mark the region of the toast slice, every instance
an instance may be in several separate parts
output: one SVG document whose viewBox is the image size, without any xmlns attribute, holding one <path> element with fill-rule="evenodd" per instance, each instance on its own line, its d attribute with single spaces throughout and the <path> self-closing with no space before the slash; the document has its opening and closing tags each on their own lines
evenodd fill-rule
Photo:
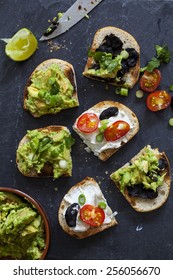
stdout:
<svg viewBox="0 0 173 280">
<path fill-rule="evenodd" d="M 128 142 L 136 135 L 139 129 L 139 124 L 138 119 L 134 112 L 133 112 L 126 106 L 118 102 L 110 101 L 104 101 L 97 103 L 97 104 L 86 111 L 80 116 L 77 118 L 73 126 L 74 131 L 80 136 L 84 143 L 88 146 L 89 150 L 93 152 L 96 157 L 97 155 L 100 160 L 105 161 L 115 153 Z M 115 141 L 106 141 L 105 136 L 102 142 L 97 142 L 96 138 L 97 136 L 100 132 L 101 122 L 99 122 L 98 128 L 92 133 L 84 133 L 80 131 L 77 125 L 79 118 L 85 113 L 92 113 L 96 114 L 99 119 L 101 118 L 101 113 L 103 117 L 103 113 L 105 110 L 109 110 L 109 108 L 114 108 L 118 111 L 118 115 L 112 115 L 112 117 L 110 113 L 110 118 L 107 119 L 108 121 L 107 127 L 111 125 L 113 123 L 120 120 L 123 120 L 129 123 L 130 127 L 130 129 L 124 136 L 120 138 Z M 109 117 L 109 112 L 106 118 Z"/>
<path fill-rule="evenodd" d="M 144 148 L 126 164 L 122 167 L 113 173 L 112 173 L 110 177 L 113 181 L 117 187 L 122 193 L 125 198 L 134 209 L 139 212 L 147 212 L 155 210 L 162 206 L 166 201 L 168 197 L 170 190 L 171 181 L 170 164 L 168 158 L 164 152 L 159 152 L 157 148 L 153 149 L 152 149 L 150 145 L 144 147 Z M 135 179 L 133 174 L 129 181 L 129 172 L 137 175 L 137 169 L 139 168 L 138 172 L 140 172 L 140 177 Z"/>
<path fill-rule="evenodd" d="M 50 59 L 45 61 L 38 65 L 29 78 L 25 87 L 24 92 L 24 109 L 29 111 L 35 117 L 39 117 L 46 114 L 56 114 L 62 110 L 75 107 L 79 105 L 77 90 L 76 78 L 74 69 L 72 65 L 66 61 L 59 59 Z"/>
<path fill-rule="evenodd" d="M 16 154 L 16 160 L 17 166 L 19 170 L 24 176 L 31 177 L 52 177 L 57 178 L 61 176 L 72 176 L 72 168 L 71 147 L 74 143 L 74 139 L 72 138 L 69 130 L 64 126 L 49 126 L 47 127 L 41 128 L 30 131 L 29 130 L 19 143 L 18 148 Z"/>
<path fill-rule="evenodd" d="M 83 75 L 87 77 L 109 83 L 119 87 L 131 88 L 135 85 L 138 80 L 140 71 L 140 48 L 136 40 L 132 35 L 125 31 L 116 27 L 112 26 L 108 26 L 98 30 L 95 35 L 88 55 L 88 59 L 84 70 Z M 113 60 L 109 60 L 111 54 Z M 119 56 L 122 55 L 122 57 Z"/>
<path fill-rule="evenodd" d="M 116 213 L 113 213 L 108 205 L 106 200 L 99 186 L 93 178 L 87 177 L 86 178 L 72 187 L 63 198 L 59 208 L 58 214 L 58 218 L 60 225 L 65 232 L 70 235 L 76 238 L 81 239 L 85 238 L 105 230 L 117 224 L 115 217 Z M 80 218 L 80 212 L 83 206 L 87 205 L 91 205 L 95 207 L 98 207 L 99 202 L 105 204 L 105 209 L 103 210 L 105 214 L 105 218 L 102 224 L 97 226 L 92 226 L 83 222 Z M 67 209 L 74 203 L 79 205 L 75 205 L 77 215 L 75 218 L 76 226 L 69 226 L 66 217 Z M 82 205 L 79 204 L 79 197 L 81 194 L 84 195 L 86 200 L 84 204 Z"/>
</svg>

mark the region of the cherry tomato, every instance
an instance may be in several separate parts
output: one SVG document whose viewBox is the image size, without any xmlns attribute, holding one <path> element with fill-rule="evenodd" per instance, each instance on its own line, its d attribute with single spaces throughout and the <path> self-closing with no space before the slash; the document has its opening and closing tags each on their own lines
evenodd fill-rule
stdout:
<svg viewBox="0 0 173 280">
<path fill-rule="evenodd" d="M 157 88 L 159 86 L 161 79 L 161 72 L 157 69 L 155 69 L 151 72 L 145 71 L 142 77 L 141 78 L 139 84 L 140 82 L 140 88 L 145 91 L 148 92 L 154 92 Z"/>
<path fill-rule="evenodd" d="M 99 118 L 93 113 L 85 113 L 81 116 L 80 116 L 77 122 L 77 126 L 80 131 L 86 133 L 91 133 L 95 131 L 98 127 L 99 122 Z"/>
<path fill-rule="evenodd" d="M 102 208 L 93 206 L 94 205 L 85 204 L 80 210 L 80 216 L 81 220 L 87 224 L 88 224 L 95 227 L 98 226 L 100 226 L 103 222 L 105 218 L 105 214 Z"/>
<path fill-rule="evenodd" d="M 114 141 L 122 137 L 130 130 L 130 126 L 127 122 L 120 120 L 118 121 L 117 121 L 112 124 L 105 130 L 104 135 L 106 140 L 109 141 Z"/>
<path fill-rule="evenodd" d="M 157 92 L 150 93 L 147 98 L 147 106 L 149 110 L 154 111 L 158 111 L 164 109 L 165 109 L 170 105 L 171 101 L 171 96 L 165 91 L 155 91 Z"/>
</svg>

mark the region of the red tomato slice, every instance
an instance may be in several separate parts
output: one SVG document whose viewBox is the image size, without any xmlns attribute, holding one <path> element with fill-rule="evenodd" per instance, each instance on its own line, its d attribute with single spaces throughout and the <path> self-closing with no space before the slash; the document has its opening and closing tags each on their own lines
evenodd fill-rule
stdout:
<svg viewBox="0 0 173 280">
<path fill-rule="evenodd" d="M 115 122 L 107 128 L 104 133 L 105 139 L 108 141 L 114 141 L 122 137 L 130 130 L 130 126 L 127 122 L 120 120 Z"/>
<path fill-rule="evenodd" d="M 99 118 L 93 113 L 85 113 L 81 116 L 80 116 L 77 122 L 77 128 L 82 132 L 87 133 L 91 133 L 95 131 L 98 127 L 99 122 Z"/>
<path fill-rule="evenodd" d="M 157 92 L 150 93 L 147 98 L 147 106 L 149 110 L 153 111 L 157 111 L 165 109 L 170 105 L 171 101 L 171 96 L 165 91 L 155 91 Z"/>
<path fill-rule="evenodd" d="M 151 72 L 145 71 L 142 77 L 141 78 L 139 84 L 140 82 L 140 88 L 145 91 L 148 92 L 152 92 L 156 90 L 160 83 L 161 79 L 161 72 L 157 69 L 155 69 Z"/>
<path fill-rule="evenodd" d="M 103 210 L 99 207 L 95 207 L 91 205 L 87 204 L 80 209 L 80 216 L 81 220 L 87 224 L 88 224 L 95 227 L 100 226 L 103 222 L 105 218 L 105 214 Z"/>
</svg>

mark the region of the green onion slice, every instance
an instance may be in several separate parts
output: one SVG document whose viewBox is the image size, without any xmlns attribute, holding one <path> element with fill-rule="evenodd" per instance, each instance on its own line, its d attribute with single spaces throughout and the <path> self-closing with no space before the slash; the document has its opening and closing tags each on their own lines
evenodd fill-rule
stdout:
<svg viewBox="0 0 173 280">
<path fill-rule="evenodd" d="M 169 125 L 172 126 L 173 126 L 173 118 L 170 118 L 169 121 Z"/>
<path fill-rule="evenodd" d="M 142 98 L 144 94 L 142 90 L 137 90 L 136 93 L 136 97 L 138 98 Z"/>
<path fill-rule="evenodd" d="M 107 206 L 105 202 L 99 202 L 98 205 L 99 208 L 106 209 L 106 205 Z"/>
<path fill-rule="evenodd" d="M 80 205 L 84 205 L 86 201 L 86 198 L 84 194 L 80 194 L 78 198 L 78 202 Z"/>
<path fill-rule="evenodd" d="M 100 133 L 96 135 L 96 141 L 98 142 L 102 142 L 104 138 L 104 134 L 102 133 Z"/>
</svg>

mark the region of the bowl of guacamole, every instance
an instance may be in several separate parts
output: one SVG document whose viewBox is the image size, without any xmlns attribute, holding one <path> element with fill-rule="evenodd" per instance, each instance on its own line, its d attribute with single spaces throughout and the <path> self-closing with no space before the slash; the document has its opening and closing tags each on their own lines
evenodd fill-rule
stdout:
<svg viewBox="0 0 173 280">
<path fill-rule="evenodd" d="M 40 204 L 33 198 L 19 190 L 14 189 L 10 188 L 0 188 L 0 259 L 27 260 L 34 260 L 45 259 L 47 253 L 49 248 L 50 240 L 50 229 L 48 219 L 46 214 L 44 210 Z"/>
</svg>

